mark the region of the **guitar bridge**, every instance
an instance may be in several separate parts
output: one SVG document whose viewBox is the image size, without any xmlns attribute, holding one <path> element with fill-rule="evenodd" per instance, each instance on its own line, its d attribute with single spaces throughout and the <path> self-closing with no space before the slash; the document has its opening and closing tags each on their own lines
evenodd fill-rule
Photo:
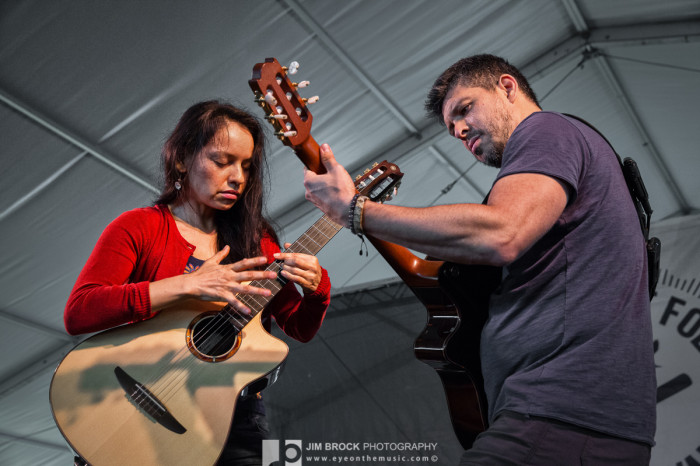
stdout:
<svg viewBox="0 0 700 466">
<path fill-rule="evenodd" d="M 148 390 L 145 386 L 138 382 L 117 365 L 114 370 L 117 379 L 120 385 L 125 392 L 128 399 L 153 420 L 170 431 L 179 434 L 186 432 L 186 428 L 176 420 L 155 395 Z"/>
</svg>

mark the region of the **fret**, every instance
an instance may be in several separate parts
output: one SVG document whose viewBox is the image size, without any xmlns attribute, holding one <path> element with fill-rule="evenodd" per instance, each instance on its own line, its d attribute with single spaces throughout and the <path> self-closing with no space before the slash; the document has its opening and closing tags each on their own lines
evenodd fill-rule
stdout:
<svg viewBox="0 0 700 466">
<path fill-rule="evenodd" d="M 286 251 L 294 253 L 303 253 L 312 255 L 316 255 L 343 227 L 334 222 L 324 215 L 318 220 L 291 245 Z M 243 319 L 247 322 L 258 313 L 262 311 L 272 299 L 283 287 L 278 280 L 255 280 L 249 285 L 260 288 L 266 288 L 271 291 L 271 295 L 266 297 L 264 296 L 244 294 L 237 294 L 236 298 L 253 311 L 249 317 L 241 314 L 229 305 L 225 306 L 222 311 L 230 316 L 234 319 Z M 281 269 L 281 263 L 275 262 L 268 266 L 266 270 L 279 273 Z"/>
</svg>

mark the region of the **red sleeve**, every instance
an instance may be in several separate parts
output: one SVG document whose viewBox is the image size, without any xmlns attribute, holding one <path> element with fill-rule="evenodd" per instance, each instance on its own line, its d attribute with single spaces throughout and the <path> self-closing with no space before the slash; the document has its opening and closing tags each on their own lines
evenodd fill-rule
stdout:
<svg viewBox="0 0 700 466">
<path fill-rule="evenodd" d="M 319 330 L 330 302 L 331 283 L 327 271 L 322 268 L 322 277 L 318 287 L 313 293 L 306 293 L 302 296 L 293 282 L 288 282 L 277 294 L 269 304 L 266 310 L 271 313 L 280 328 L 289 336 L 301 342 L 307 342 L 312 339 Z M 261 247 L 263 254 L 268 257 L 269 264 L 274 261 L 273 254 L 280 251 L 279 246 L 266 234 L 261 241 Z"/>
<path fill-rule="evenodd" d="M 127 323 L 145 319 L 151 316 L 149 285 L 148 281 L 129 283 L 130 278 L 135 269 L 143 239 L 143 231 L 138 228 L 132 228 L 134 222 L 128 221 L 133 212 L 127 212 L 114 221 L 104 230 L 80 274 L 68 299 L 64 313 L 64 322 L 67 332 L 72 335 L 99 331 Z"/>
</svg>

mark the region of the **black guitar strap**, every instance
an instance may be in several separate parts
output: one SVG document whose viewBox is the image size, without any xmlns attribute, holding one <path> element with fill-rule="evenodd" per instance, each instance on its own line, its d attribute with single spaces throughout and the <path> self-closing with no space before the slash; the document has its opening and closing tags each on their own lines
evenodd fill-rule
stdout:
<svg viewBox="0 0 700 466">
<path fill-rule="evenodd" d="M 660 255 L 661 243 L 659 239 L 655 237 L 649 238 L 650 223 L 651 215 L 653 211 L 650 204 L 648 194 L 636 163 L 632 158 L 628 157 L 623 160 L 605 136 L 595 127 L 583 119 L 577 116 L 569 114 L 564 115 L 577 120 L 585 124 L 598 133 L 610 146 L 617 157 L 629 191 L 637 212 L 646 243 L 646 248 L 648 263 L 649 285 L 649 298 L 653 298 L 658 281 L 660 272 Z"/>
</svg>

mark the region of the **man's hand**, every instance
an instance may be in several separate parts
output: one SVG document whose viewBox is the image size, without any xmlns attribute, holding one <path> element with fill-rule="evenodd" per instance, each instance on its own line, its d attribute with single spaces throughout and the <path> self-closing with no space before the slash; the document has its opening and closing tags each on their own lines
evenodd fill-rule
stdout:
<svg viewBox="0 0 700 466">
<path fill-rule="evenodd" d="M 343 226 L 348 227 L 348 209 L 356 190 L 352 179 L 344 167 L 337 162 L 328 144 L 323 144 L 320 148 L 321 161 L 328 172 L 320 176 L 308 170 L 305 172 L 304 183 L 306 190 L 305 198 L 314 204 L 334 221 Z"/>
</svg>

